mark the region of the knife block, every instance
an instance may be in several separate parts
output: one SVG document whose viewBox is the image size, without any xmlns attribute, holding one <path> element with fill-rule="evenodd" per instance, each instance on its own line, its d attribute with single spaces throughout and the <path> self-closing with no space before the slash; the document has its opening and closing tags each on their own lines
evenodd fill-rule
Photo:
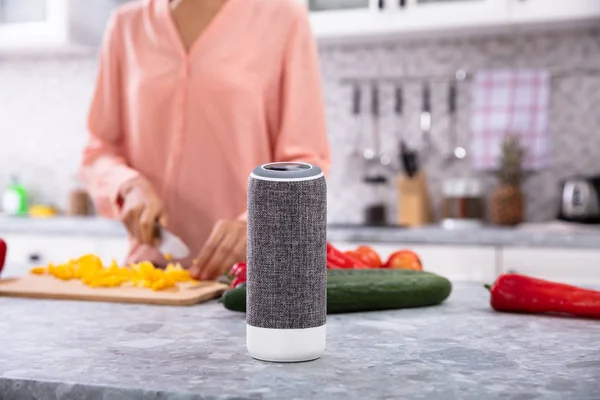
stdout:
<svg viewBox="0 0 600 400">
<path fill-rule="evenodd" d="M 425 174 L 420 172 L 412 178 L 405 175 L 399 175 L 397 182 L 399 195 L 398 198 L 398 209 L 397 220 L 398 224 L 412 227 L 425 225 L 431 222 L 433 218 L 430 203 L 430 198 Z"/>
</svg>

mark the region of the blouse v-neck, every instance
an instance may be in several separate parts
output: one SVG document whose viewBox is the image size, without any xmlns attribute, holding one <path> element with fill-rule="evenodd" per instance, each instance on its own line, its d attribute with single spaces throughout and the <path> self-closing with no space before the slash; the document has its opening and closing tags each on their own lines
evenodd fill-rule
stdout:
<svg viewBox="0 0 600 400">
<path fill-rule="evenodd" d="M 192 42 L 187 51 L 180 32 L 175 22 L 170 5 L 170 0 L 160 0 L 160 16 L 164 19 L 169 32 L 170 40 L 175 43 L 179 53 L 183 58 L 187 59 L 203 49 L 205 43 L 209 43 L 212 37 L 217 35 L 221 26 L 229 20 L 228 14 L 233 12 L 234 8 L 232 4 L 239 0 L 227 0 L 206 25 L 206 26 Z"/>
</svg>

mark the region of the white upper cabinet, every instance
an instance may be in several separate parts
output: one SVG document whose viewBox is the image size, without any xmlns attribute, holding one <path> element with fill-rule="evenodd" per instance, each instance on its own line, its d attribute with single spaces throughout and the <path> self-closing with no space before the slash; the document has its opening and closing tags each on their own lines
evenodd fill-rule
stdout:
<svg viewBox="0 0 600 400">
<path fill-rule="evenodd" d="M 378 20 L 377 5 L 380 0 L 301 0 L 307 7 L 310 13 L 310 18 L 312 27 L 317 37 L 321 38 L 336 37 L 352 37 L 358 32 L 363 35 L 367 34 L 377 27 Z"/>
<path fill-rule="evenodd" d="M 26 52 L 53 51 L 60 52 L 87 51 L 94 50 L 101 41 L 106 23 L 113 9 L 122 1 L 118 0 L 0 0 L 0 52 Z"/>
<path fill-rule="evenodd" d="M 407 0 L 406 12 L 408 25 L 415 30 L 433 30 L 464 29 L 483 28 L 491 26 L 501 26 L 507 22 L 507 5 L 506 0 Z"/>
<path fill-rule="evenodd" d="M 48 0 L 0 0 L 0 47 L 4 50 L 19 50 L 25 47 L 32 47 L 41 45 L 54 44 L 64 41 L 64 34 L 61 30 L 65 25 L 64 1 Z"/>
<path fill-rule="evenodd" d="M 511 21 L 525 23 L 540 23 L 563 22 L 593 20 L 600 18 L 600 0 L 510 0 L 509 14 Z"/>
<path fill-rule="evenodd" d="M 525 25 L 545 24 L 550 28 L 554 22 L 600 21 L 600 0 L 298 0 L 307 6 L 314 35 L 321 40 L 340 40 L 405 35 L 445 34 L 455 32 L 463 32 L 476 34 L 485 31 L 496 31 L 509 30 L 514 24 Z"/>
</svg>

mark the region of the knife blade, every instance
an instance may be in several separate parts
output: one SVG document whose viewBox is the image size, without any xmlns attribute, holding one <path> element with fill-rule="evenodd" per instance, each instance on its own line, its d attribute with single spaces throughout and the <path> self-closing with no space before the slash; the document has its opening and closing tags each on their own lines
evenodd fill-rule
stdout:
<svg viewBox="0 0 600 400">
<path fill-rule="evenodd" d="M 175 259 L 182 259 L 187 257 L 190 253 L 189 247 L 185 243 L 182 239 L 177 236 L 164 228 L 158 228 L 158 235 L 160 242 L 159 247 L 159 251 L 164 255 L 169 254 Z"/>
</svg>

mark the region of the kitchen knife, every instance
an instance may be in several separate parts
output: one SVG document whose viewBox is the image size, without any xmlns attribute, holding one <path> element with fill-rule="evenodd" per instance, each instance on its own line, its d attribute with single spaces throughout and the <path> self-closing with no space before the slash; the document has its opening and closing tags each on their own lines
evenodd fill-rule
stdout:
<svg viewBox="0 0 600 400">
<path fill-rule="evenodd" d="M 417 158 L 417 154 L 415 150 L 410 150 L 404 141 L 401 141 L 401 159 L 403 167 L 405 172 L 408 177 L 413 177 L 418 170 Z"/>
<path fill-rule="evenodd" d="M 158 228 L 158 237 L 160 241 L 159 247 L 159 251 L 164 255 L 169 254 L 175 259 L 182 259 L 187 257 L 191 253 L 188 247 L 182 239 L 167 230 L 163 228 Z"/>
<path fill-rule="evenodd" d="M 422 93 L 422 110 L 420 118 L 420 123 L 422 146 L 422 151 L 426 153 L 429 149 L 431 144 L 431 128 L 432 124 L 431 103 L 431 94 L 429 84 L 428 82 L 425 82 L 423 86 Z"/>
</svg>

